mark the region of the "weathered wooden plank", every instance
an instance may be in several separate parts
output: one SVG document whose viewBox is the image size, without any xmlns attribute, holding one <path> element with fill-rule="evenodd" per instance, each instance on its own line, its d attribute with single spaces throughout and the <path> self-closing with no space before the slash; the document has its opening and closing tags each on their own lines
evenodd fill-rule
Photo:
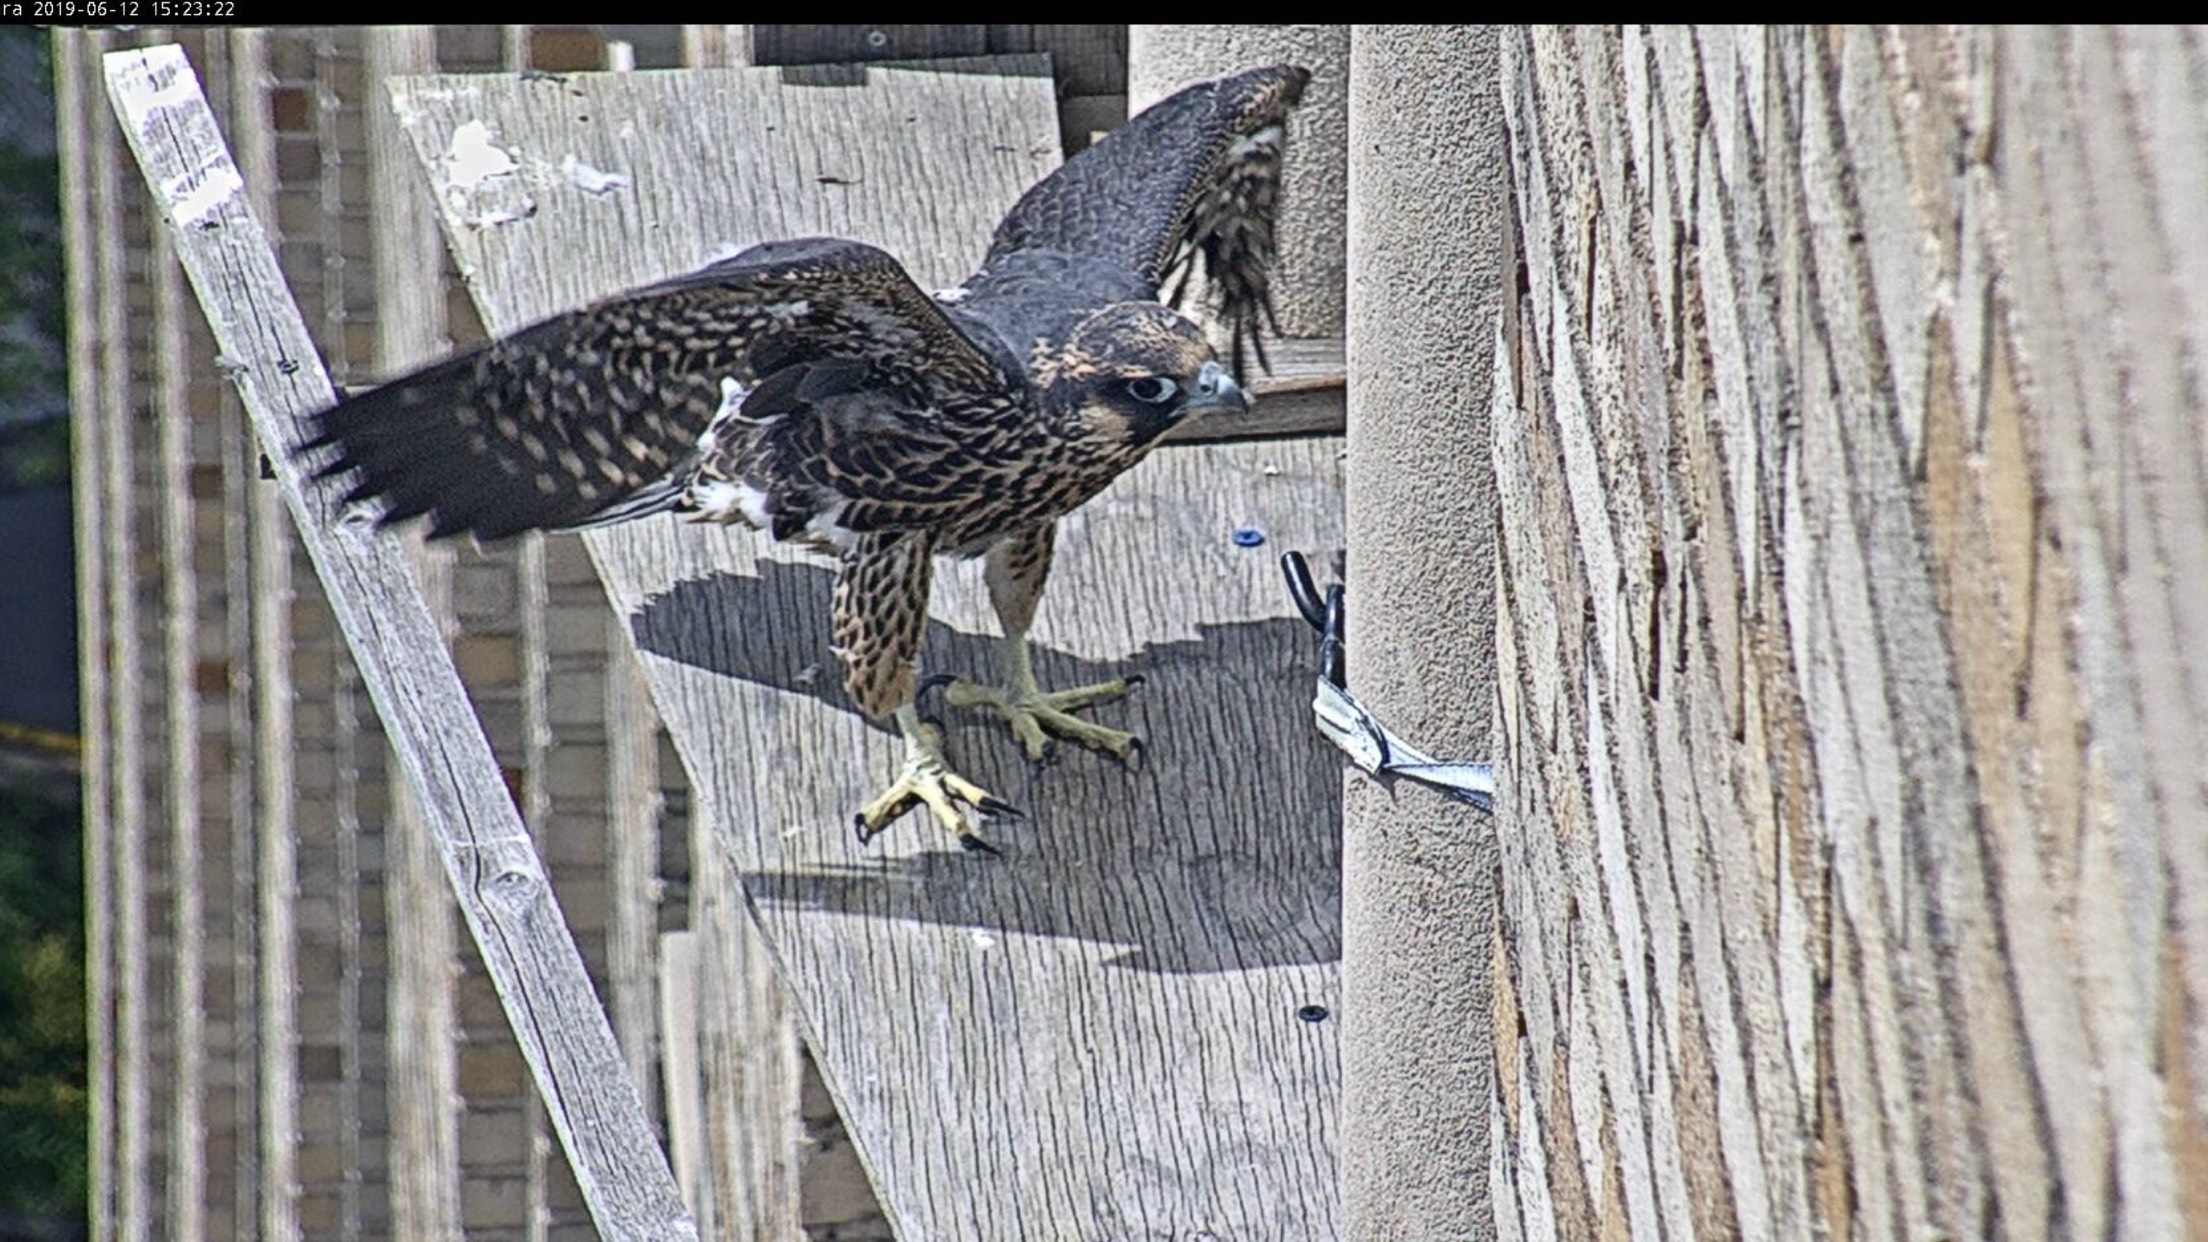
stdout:
<svg viewBox="0 0 2208 1242">
<path fill-rule="evenodd" d="M 116 795 L 111 616 L 107 604 L 110 516 L 103 487 L 107 437 L 115 433 L 106 385 L 101 247 L 110 235 L 97 224 L 115 198 L 113 157 L 103 154 L 102 130 L 113 134 L 108 113 L 97 106 L 97 35 L 57 29 L 53 46 L 63 231 L 68 289 L 72 462 L 83 761 L 82 791 L 86 901 L 88 1210 L 92 1236 L 106 1241 L 121 1235 L 121 1153 L 117 1061 L 122 1033 L 118 1028 L 119 903 L 114 801 Z"/>
<path fill-rule="evenodd" d="M 463 1228 L 453 976 L 457 951 L 451 904 L 422 811 L 401 770 L 391 771 L 392 818 L 385 876 L 387 917 L 393 928 L 387 977 L 391 1232 L 396 1237 L 457 1237 Z M 422 363 L 446 349 L 442 248 L 425 244 L 421 233 L 430 220 L 415 170 L 381 84 L 390 75 L 427 72 L 435 67 L 435 34 L 429 27 L 380 27 L 365 31 L 362 46 L 370 237 L 374 276 L 374 370 L 385 374 Z M 452 556 L 448 548 L 415 548 L 413 561 L 433 616 L 450 621 Z"/>
<path fill-rule="evenodd" d="M 108 770 L 113 785 L 106 826 L 114 933 L 108 965 L 114 1000 L 112 1050 L 113 1130 L 112 1187 L 115 1236 L 124 1240 L 150 1237 L 154 1228 L 152 1087 L 147 1066 L 148 995 L 146 823 L 143 678 L 136 600 L 137 537 L 130 472 L 132 430 L 124 235 L 126 216 L 115 127 L 104 114 L 86 118 L 92 216 L 90 264 L 98 306 L 92 322 L 98 353 L 92 390 L 76 392 L 86 415 L 103 423 L 96 501 L 104 512 L 106 577 L 96 585 L 109 626 L 106 683 L 110 689 Z M 81 47 L 82 65 L 89 69 L 110 36 L 88 32 Z"/>
<path fill-rule="evenodd" d="M 686 25 L 681 28 L 682 64 L 694 68 L 721 68 L 740 67 L 748 62 L 744 34 L 745 27 L 732 25 Z"/>
<path fill-rule="evenodd" d="M 1339 338 L 1288 338 L 1267 345 L 1272 370 L 1268 373 L 1252 364 L 1248 387 L 1257 402 L 1249 417 L 1230 420 L 1197 420 L 1173 429 L 1162 442 L 1175 445 L 1275 439 L 1284 437 L 1343 434 L 1345 422 L 1346 373 L 1343 341 Z"/>
<path fill-rule="evenodd" d="M 252 920 L 237 913 L 252 906 L 249 687 L 232 673 L 231 639 L 245 634 L 250 595 L 231 581 L 243 564 L 243 498 L 222 478 L 235 456 L 242 419 L 215 364 L 216 350 L 174 258 L 156 229 L 157 333 L 161 340 L 162 446 L 168 547 L 176 579 L 167 610 L 189 609 L 190 624 L 169 629 L 172 711 L 180 736 L 171 738 L 174 847 L 179 861 L 175 921 L 179 1100 L 172 1110 L 171 1190 L 187 1228 L 209 1237 L 241 1237 L 258 1205 L 255 1185 L 254 1040 L 250 965 Z M 218 34 L 194 37 L 192 54 L 227 77 L 227 38 Z"/>
<path fill-rule="evenodd" d="M 813 1222 L 805 1216 L 810 1179 L 801 1108 L 803 1070 L 796 1020 L 769 950 L 745 906 L 745 898 L 711 822 L 694 814 L 688 823 L 693 841 L 691 924 L 700 938 L 696 957 L 699 1055 L 706 1080 L 708 1185 L 717 1229 L 726 1236 L 794 1236 Z"/>
<path fill-rule="evenodd" d="M 698 1221 L 702 1236 L 720 1236 L 712 1204 L 704 1074 L 700 1067 L 699 994 L 699 933 L 691 929 L 664 934 L 657 957 L 661 973 L 658 991 L 659 1064 L 664 1096 L 664 1120 L 672 1164 L 686 1201 Z"/>
<path fill-rule="evenodd" d="M 166 825 L 173 884 L 169 924 L 161 933 L 169 948 L 171 1011 L 164 1018 L 175 1039 L 169 1075 L 168 1143 L 170 1158 L 165 1174 L 169 1228 L 181 1236 L 204 1236 L 208 1170 L 204 1161 L 206 1030 L 201 974 L 206 944 L 201 918 L 204 893 L 196 867 L 200 854 L 201 721 L 195 673 L 199 623 L 190 473 L 191 414 L 187 393 L 191 368 L 185 339 L 189 297 L 172 248 L 156 229 L 150 246 L 150 287 L 156 381 L 151 393 L 158 435 L 150 447 L 155 463 L 155 486 L 143 495 L 157 514 L 160 556 L 164 564 L 160 613 L 165 645 L 162 682 L 169 728 L 161 764 L 167 786 Z"/>
<path fill-rule="evenodd" d="M 334 966 L 302 973 L 298 1011 L 300 1219 L 309 1238 L 387 1233 L 391 1211 L 389 1125 L 385 863 L 389 856 L 388 747 L 333 608 L 320 598 L 307 562 L 301 564 L 302 605 L 314 608 L 311 624 L 294 611 L 295 727 L 300 792 L 298 932 L 301 962 Z M 283 264 L 293 296 L 320 307 L 312 330 L 325 363 L 340 377 L 365 372 L 372 361 L 374 272 L 366 206 L 358 197 L 366 161 L 359 27 L 278 31 L 279 61 L 298 67 L 281 71 L 276 88 L 305 97 L 299 124 L 277 127 L 278 221 L 287 202 L 306 209 L 283 230 L 283 246 L 309 261 Z M 306 712 L 317 696 L 327 712 Z"/>
<path fill-rule="evenodd" d="M 1211 1230 L 1224 1237 L 1303 1238 L 1333 1236 L 1333 1026 L 1295 1018 L 1305 1004 L 1334 1004 L 1336 776 L 1306 725 L 1305 630 L 1278 590 L 1271 551 L 1236 548 L 1228 537 L 1240 525 L 1325 556 L 1341 546 L 1335 441 L 1170 449 L 1068 522 L 1038 634 L 1048 681 L 1135 665 L 1152 677 L 1139 698 L 1104 713 L 1149 733 L 1151 766 L 1129 775 L 1082 755 L 1035 773 L 991 727 L 954 721 L 951 751 L 975 778 L 1030 806 L 1034 827 L 997 830 L 1012 859 L 979 865 L 912 823 L 863 852 L 848 839 L 848 812 L 896 768 L 897 744 L 843 702 L 825 632 L 826 568 L 746 534 L 651 521 L 589 538 L 712 824 L 738 870 L 804 1015 L 829 1085 L 902 1235 L 1067 1238 Z M 488 323 L 500 330 L 764 237 L 828 231 L 887 245 L 927 284 L 963 277 L 1002 209 L 1054 159 L 1047 79 L 870 65 L 850 88 L 786 84 L 779 73 L 629 74 L 562 82 L 429 78 L 398 87 L 399 109 L 433 171 L 470 121 L 514 163 L 508 176 L 439 188 L 446 227 Z M 980 672 L 989 665 L 985 596 L 970 564 L 944 573 L 926 663 Z M 576 168 L 628 178 L 594 194 Z"/>
<path fill-rule="evenodd" d="M 1500 633 L 1507 934 L 1495 1038 L 1521 1099 L 1497 1124 L 1496 1178 L 1524 1235 L 1954 1237 L 2199 1236 L 2208 1216 L 2208 794 L 2198 764 L 2208 733 L 2208 480 L 2197 398 L 2203 297 L 2195 181 L 2208 160 L 2197 38 L 2168 31 L 1510 31 L 1502 71 L 1524 282 L 1493 405 L 1504 544 Z"/>
<path fill-rule="evenodd" d="M 293 913 L 297 884 L 292 748 L 294 743 L 290 627 L 294 599 L 290 521 L 277 490 L 260 485 L 257 473 L 248 495 L 246 564 L 249 581 L 255 814 L 260 826 L 254 849 L 255 896 L 254 923 L 258 933 L 255 1032 L 259 1050 L 256 1100 L 260 1235 L 271 1240 L 298 1237 L 297 1195 L 298 1069 L 294 1055 L 297 958 Z M 265 85 L 269 78 L 269 32 L 246 29 L 230 36 L 238 159 L 256 210 L 265 217 L 274 214 L 275 152 L 272 109 Z"/>
<path fill-rule="evenodd" d="M 357 659 L 440 836 L 453 884 L 548 1099 L 603 1233 L 613 1237 L 695 1236 L 553 899 L 428 614 L 396 547 L 335 510 L 325 489 L 308 490 L 294 457 L 301 439 L 297 419 L 333 397 L 301 322 L 292 311 L 258 222 L 239 196 L 243 187 L 181 52 L 168 47 L 113 55 L 107 64 L 110 94 L 213 325 L 339 616 L 358 643 Z"/>
</svg>

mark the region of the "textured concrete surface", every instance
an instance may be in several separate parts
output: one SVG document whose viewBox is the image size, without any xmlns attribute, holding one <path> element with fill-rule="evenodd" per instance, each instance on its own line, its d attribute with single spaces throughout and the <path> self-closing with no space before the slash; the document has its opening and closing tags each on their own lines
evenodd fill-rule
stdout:
<svg viewBox="0 0 2208 1242">
<path fill-rule="evenodd" d="M 1347 196 L 1346 145 L 1348 98 L 1349 29 L 1345 26 L 1137 25 L 1130 29 L 1128 56 L 1129 110 L 1137 112 L 1183 86 L 1247 68 L 1286 61 L 1303 65 L 1314 73 L 1304 99 L 1291 120 L 1283 189 L 1280 266 L 1276 274 L 1276 304 L 1284 334 L 1291 337 L 1338 337 L 1343 327 L 1344 242 L 1342 224 Z"/>
<path fill-rule="evenodd" d="M 1501 290 L 1506 202 L 1496 36 L 1491 28 L 1357 26 L 1351 45 L 1348 285 L 1348 603 L 1350 687 L 1391 728 L 1441 759 L 1482 757 L 1491 751 L 1496 532 L 1488 405 Z M 1498 870 L 1493 820 L 1405 782 L 1391 789 L 1354 774 L 1346 791 L 1344 867 L 1342 1186 L 1346 1238 L 1464 1242 L 1491 1237 L 1487 1109 L 1493 1078 L 1491 1004 Z"/>
</svg>

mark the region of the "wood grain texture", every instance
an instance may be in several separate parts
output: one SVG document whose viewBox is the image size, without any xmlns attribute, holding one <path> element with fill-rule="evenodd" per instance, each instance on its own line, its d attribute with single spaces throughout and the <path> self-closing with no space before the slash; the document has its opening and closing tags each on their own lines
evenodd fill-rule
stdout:
<svg viewBox="0 0 2208 1242">
<path fill-rule="evenodd" d="M 1523 285 L 1498 357 L 1493 419 L 1504 542 L 1499 635 L 1506 915 L 1498 955 L 1493 1179 L 1500 1237 L 2208 1238 L 2208 551 L 2208 428 L 2199 407 L 2208 306 L 2199 188 L 2208 172 L 2208 93 L 2199 34 L 2169 30 L 1627 30 L 1507 32 L 1503 73 Z"/>
<path fill-rule="evenodd" d="M 1339 435 L 1344 431 L 1346 383 L 1343 341 L 1339 338 L 1292 338 L 1272 341 L 1267 346 L 1273 369 L 1269 373 L 1253 366 L 1247 387 L 1256 402 L 1249 415 L 1233 419 L 1199 419 L 1179 425 L 1164 438 L 1166 445 L 1270 439 L 1293 436 Z"/>
<path fill-rule="evenodd" d="M 100 262 L 103 215 L 114 207 L 119 179 L 114 169 L 112 123 L 99 100 L 96 36 L 57 31 L 53 45 L 63 237 L 67 262 L 73 494 L 79 610 L 78 647 L 82 724 L 88 1016 L 87 1027 L 88 1219 L 96 1238 L 121 1238 L 125 1195 L 118 1062 L 121 1051 L 119 953 L 121 906 L 115 807 L 122 783 L 115 771 L 116 674 L 111 665 L 114 623 L 105 592 L 111 569 L 111 517 L 104 502 L 108 438 L 116 433 L 106 373 L 105 265 Z"/>
<path fill-rule="evenodd" d="M 165 1206 L 155 1174 L 157 1134 L 148 1032 L 156 1029 L 149 937 L 146 666 L 139 601 L 140 525 L 132 462 L 138 435 L 131 370 L 132 345 L 124 257 L 130 218 L 122 180 L 123 147 L 108 113 L 87 117 L 83 159 L 91 189 L 93 252 L 89 260 L 98 305 L 88 328 L 98 351 L 91 385 L 79 384 L 72 401 L 103 423 L 95 503 L 102 509 L 103 559 L 112 569 L 97 588 L 108 627 L 108 646 L 101 654 L 109 693 L 107 769 L 112 789 L 103 829 L 112 883 L 104 895 L 113 910 L 112 954 L 106 966 L 113 988 L 112 1059 L 105 1067 L 111 1083 L 113 1160 L 108 1168 L 114 1237 L 131 1240 L 153 1237 Z M 98 81 L 98 56 L 110 35 L 86 35 L 78 52 L 87 85 Z"/>
<path fill-rule="evenodd" d="M 588 537 L 717 837 L 740 875 L 849 1127 L 901 1237 L 1333 1237 L 1334 1042 L 1330 1024 L 1297 1021 L 1300 1006 L 1335 1003 L 1336 768 L 1308 729 L 1307 632 L 1279 590 L 1274 552 L 1292 546 L 1330 559 L 1341 544 L 1335 443 L 1303 441 L 1166 450 L 1065 524 L 1056 576 L 1036 633 L 1040 676 L 1060 685 L 1136 668 L 1151 678 L 1134 699 L 1099 714 L 1149 735 L 1150 768 L 1130 774 L 1085 754 L 1033 771 L 995 726 L 954 720 L 949 751 L 968 774 L 1031 811 L 1031 821 L 994 830 L 1005 861 L 969 859 L 916 821 L 865 850 L 850 840 L 848 814 L 895 771 L 898 744 L 843 701 L 827 636 L 828 568 L 749 535 L 657 520 Z M 948 73 L 875 64 L 802 79 L 778 71 L 572 77 L 561 83 L 429 78 L 396 87 L 400 111 L 434 175 L 460 123 L 480 120 L 516 163 L 512 176 L 440 196 L 446 227 L 488 323 L 501 330 L 761 238 L 824 232 L 870 240 L 900 255 L 925 287 L 964 277 L 1001 210 L 1056 160 L 1048 81 L 1039 62 L 999 62 Z M 987 673 L 994 655 L 978 564 L 944 574 L 924 663 Z M 596 196 L 559 171 L 570 159 L 629 180 Z M 1239 525 L 1265 529 L 1266 549 L 1237 549 L 1227 537 Z"/>
<path fill-rule="evenodd" d="M 454 975 L 458 966 L 453 909 L 429 827 L 403 772 L 394 765 L 391 775 L 392 826 L 385 870 L 385 903 L 392 934 L 388 974 L 388 1049 L 390 1232 L 397 1237 L 455 1237 L 463 1228 L 463 1190 L 460 1160 Z M 419 26 L 370 28 L 362 34 L 363 112 L 369 174 L 367 208 L 374 276 L 374 372 L 388 373 L 435 358 L 450 345 L 445 335 L 443 253 L 424 233 L 431 218 L 412 159 L 402 158 L 405 142 L 380 83 L 394 74 L 427 72 L 435 67 L 435 32 Z M 453 557 L 449 548 L 416 547 L 411 558 L 434 617 L 451 620 Z"/>
<path fill-rule="evenodd" d="M 242 197 L 243 185 L 181 52 L 170 47 L 116 54 L 107 61 L 109 92 L 226 356 L 341 621 L 354 641 L 361 669 L 439 834 L 454 887 L 548 1098 L 602 1232 L 609 1237 L 695 1236 L 544 877 L 421 599 L 397 547 L 334 510 L 323 488 L 308 492 L 295 462 L 299 415 L 327 403 L 332 395 L 258 223 Z"/>
<path fill-rule="evenodd" d="M 294 533 L 278 490 L 262 486 L 257 469 L 247 502 L 246 571 L 251 583 L 249 673 L 252 690 L 254 797 L 259 825 L 285 825 L 287 831 L 258 830 L 254 849 L 255 891 L 253 921 L 257 933 L 254 1028 L 259 1046 L 257 1082 L 258 1226 L 262 1237 L 279 1240 L 298 1236 L 299 1076 L 296 1056 L 298 951 L 294 914 L 298 883 L 294 770 L 295 710 L 291 633 L 295 599 Z M 231 35 L 234 134 L 239 165 L 254 212 L 268 219 L 275 211 L 276 165 L 273 110 L 266 85 L 271 79 L 270 33 L 248 29 Z"/>
</svg>

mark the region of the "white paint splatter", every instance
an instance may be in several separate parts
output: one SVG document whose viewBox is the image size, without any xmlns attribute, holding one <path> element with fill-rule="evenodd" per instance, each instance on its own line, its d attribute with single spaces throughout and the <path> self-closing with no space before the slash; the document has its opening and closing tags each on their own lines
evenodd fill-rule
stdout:
<svg viewBox="0 0 2208 1242">
<path fill-rule="evenodd" d="M 587 163 L 571 153 L 564 157 L 560 165 L 560 171 L 575 185 L 587 193 L 597 196 L 604 196 L 630 184 L 627 175 L 603 171 Z"/>
<path fill-rule="evenodd" d="M 162 193 L 172 218 L 179 227 L 191 227 L 199 224 L 234 198 L 244 185 L 241 175 L 227 158 L 219 157 L 200 169 L 169 179 L 163 183 Z"/>
<path fill-rule="evenodd" d="M 822 671 L 822 667 L 818 662 L 808 664 L 793 676 L 793 682 L 800 686 L 811 686 L 817 681 Z"/>
<path fill-rule="evenodd" d="M 970 934 L 972 942 L 977 950 L 986 951 L 992 948 L 997 944 L 997 940 L 985 931 L 978 929 L 971 929 Z"/>
<path fill-rule="evenodd" d="M 480 230 L 497 227 L 527 219 L 533 212 L 529 211 L 506 209 L 490 209 L 464 218 L 463 223 L 471 229 Z"/>
<path fill-rule="evenodd" d="M 474 192 L 492 179 L 511 175 L 518 171 L 518 166 L 510 153 L 492 142 L 490 127 L 482 120 L 471 120 L 458 126 L 452 136 L 445 159 L 446 184 L 452 189 L 464 192 Z"/>
<path fill-rule="evenodd" d="M 955 306 L 967 300 L 971 295 L 970 290 L 964 286 L 959 286 L 935 291 L 932 296 L 935 300 L 944 305 Z"/>
<path fill-rule="evenodd" d="M 202 99 L 198 83 L 179 47 L 162 47 L 140 53 L 136 63 L 122 66 L 116 72 L 117 94 L 129 124 L 141 134 L 145 133 L 154 113 L 167 109 L 195 104 Z"/>
</svg>

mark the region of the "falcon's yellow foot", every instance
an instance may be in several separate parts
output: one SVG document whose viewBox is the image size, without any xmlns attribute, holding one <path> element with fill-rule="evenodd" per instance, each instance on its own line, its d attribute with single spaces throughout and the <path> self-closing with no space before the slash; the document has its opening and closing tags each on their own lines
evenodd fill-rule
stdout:
<svg viewBox="0 0 2208 1242">
<path fill-rule="evenodd" d="M 943 757 L 939 731 L 919 720 L 915 709 L 909 704 L 898 709 L 896 718 L 907 745 L 907 756 L 898 778 L 884 793 L 864 805 L 853 818 L 860 843 L 866 843 L 916 804 L 924 804 L 942 827 L 954 834 L 965 849 L 997 854 L 998 850 L 976 834 L 958 804 L 963 802 L 989 815 L 1017 815 L 1021 812 L 952 771 Z"/>
<path fill-rule="evenodd" d="M 1069 714 L 1075 709 L 1118 699 L 1143 680 L 1138 676 L 1053 692 L 1040 691 L 1031 674 L 1023 675 L 1025 661 L 1017 661 L 1011 684 L 1002 687 L 986 686 L 947 676 L 931 677 L 929 684 L 945 684 L 944 702 L 956 708 L 988 707 L 1004 720 L 1021 743 L 1031 762 L 1046 762 L 1055 757 L 1055 735 L 1130 762 L 1143 750 L 1140 736 L 1097 724 Z"/>
</svg>

